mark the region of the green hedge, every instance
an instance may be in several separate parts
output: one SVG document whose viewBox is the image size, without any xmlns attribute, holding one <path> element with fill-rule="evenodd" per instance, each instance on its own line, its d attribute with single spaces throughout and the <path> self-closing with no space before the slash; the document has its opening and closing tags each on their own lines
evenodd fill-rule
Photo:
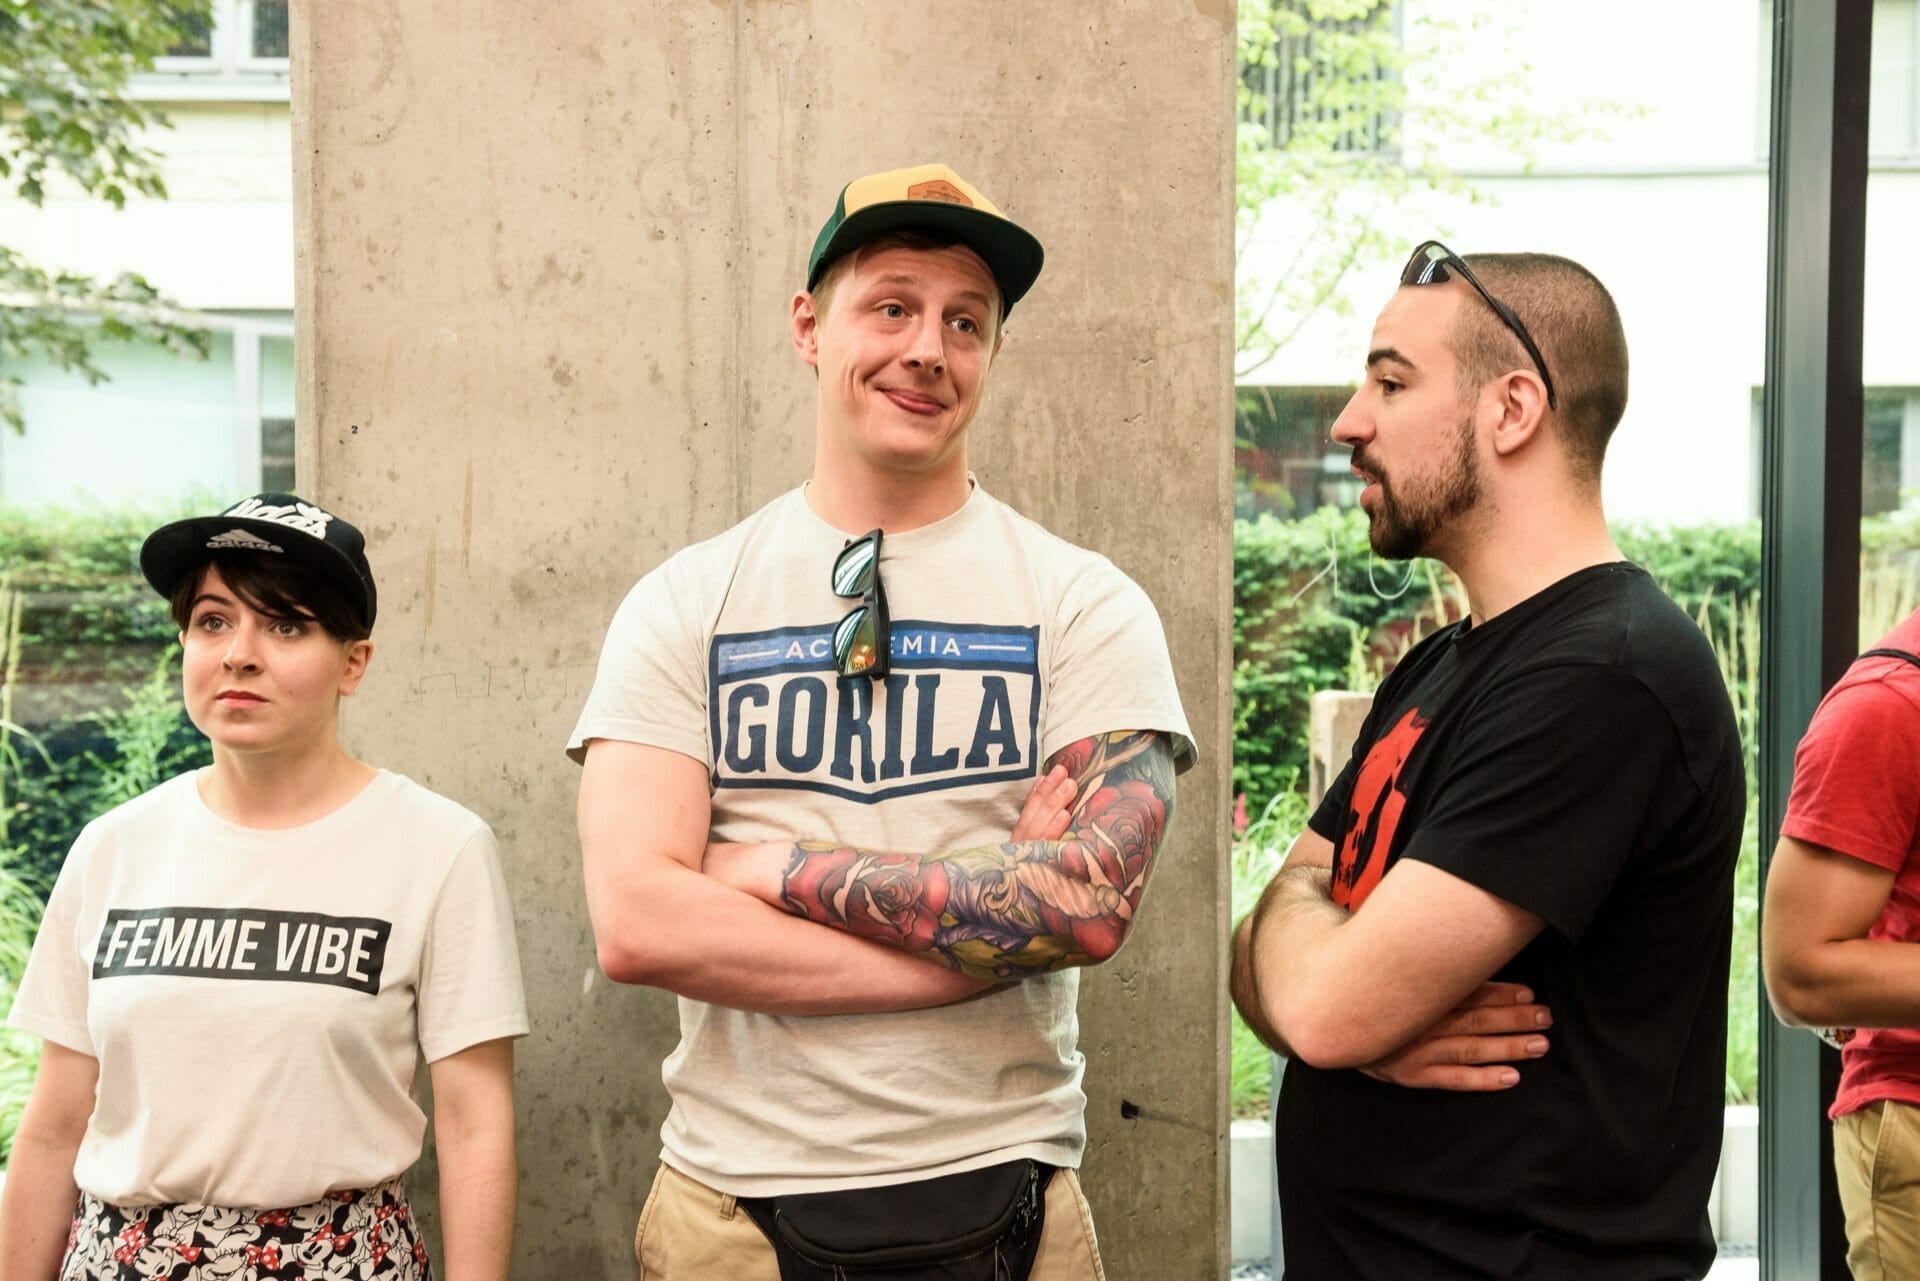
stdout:
<svg viewBox="0 0 1920 1281">
<path fill-rule="evenodd" d="M 1264 517 L 1236 522 L 1234 534 L 1234 787 L 1257 814 L 1285 781 L 1305 778 L 1307 709 L 1312 693 L 1326 689 L 1371 689 L 1413 641 L 1465 611 L 1459 584 L 1433 562 L 1389 563 L 1370 554 L 1363 512 L 1322 510 L 1296 522 Z M 1757 599 L 1760 582 L 1759 526 L 1747 524 L 1619 528 L 1615 534 L 1625 556 L 1644 566 L 1689 614 L 1709 619 L 1713 633 L 1725 634 L 1741 604 Z M 1894 564 L 1920 544 L 1920 523 L 1871 520 L 1863 533 L 1881 560 Z"/>
</svg>

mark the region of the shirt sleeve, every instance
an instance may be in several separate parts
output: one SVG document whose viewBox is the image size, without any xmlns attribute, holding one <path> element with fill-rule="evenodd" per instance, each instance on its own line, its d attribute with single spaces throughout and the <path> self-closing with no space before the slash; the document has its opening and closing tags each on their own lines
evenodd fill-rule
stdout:
<svg viewBox="0 0 1920 1281">
<path fill-rule="evenodd" d="M 419 1039 L 424 1057 L 429 1063 L 490 1039 L 524 1036 L 529 1030 L 510 903 L 493 834 L 484 827 L 471 837 L 453 864 L 437 898 L 428 927 L 417 996 Z"/>
<path fill-rule="evenodd" d="M 1102 557 L 1074 581 L 1063 598 L 1057 638 L 1052 647 L 1048 687 L 1048 717 L 1040 759 L 1047 760 L 1072 743 L 1099 734 L 1130 730 L 1163 732 L 1172 739 L 1176 771 L 1183 772 L 1197 759 L 1159 616 L 1142 588 Z"/>
<path fill-rule="evenodd" d="M 88 1025 L 90 971 L 86 959 L 87 946 L 78 936 L 83 896 L 82 871 L 85 859 L 81 848 L 89 838 L 84 832 L 63 866 L 48 902 L 19 987 L 7 1016 L 7 1024 L 83 1054 L 97 1055 Z"/>
<path fill-rule="evenodd" d="M 1340 818 L 1348 805 L 1356 772 L 1360 762 L 1358 754 L 1350 755 L 1345 766 L 1328 786 L 1320 802 L 1308 820 L 1308 828 L 1330 842 L 1336 838 Z M 1356 744 L 1367 741 L 1364 731 Z"/>
<path fill-rule="evenodd" d="M 695 573 L 689 573 L 684 553 L 644 576 L 627 595 L 609 627 L 593 686 L 567 747 L 568 755 L 577 763 L 584 762 L 587 743 L 595 737 L 633 742 L 674 751 L 711 765 L 707 737 L 706 660 L 703 631 L 689 612 L 693 602 L 705 598 Z"/>
<path fill-rule="evenodd" d="M 1540 918 L 1570 941 L 1579 939 L 1647 834 L 1692 804 L 1697 788 L 1679 764 L 1679 737 L 1665 708 L 1641 682 L 1617 668 L 1595 664 L 1535 669 L 1486 690 L 1447 751 L 1433 804 L 1400 855 L 1436 866 Z"/>
<path fill-rule="evenodd" d="M 1785 836 L 1826 847 L 1891 871 L 1900 872 L 1915 848 L 1920 795 L 1920 710 L 1893 678 L 1859 680 L 1836 688 L 1817 710 L 1796 752 L 1793 782 L 1782 827 Z"/>
</svg>

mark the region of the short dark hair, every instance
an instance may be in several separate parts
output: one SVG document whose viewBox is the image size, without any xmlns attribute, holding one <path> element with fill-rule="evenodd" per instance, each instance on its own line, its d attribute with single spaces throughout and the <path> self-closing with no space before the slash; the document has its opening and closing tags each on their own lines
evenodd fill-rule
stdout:
<svg viewBox="0 0 1920 1281">
<path fill-rule="evenodd" d="M 893 248 L 927 251 L 954 248 L 971 248 L 962 242 L 928 232 L 911 229 L 902 229 L 877 235 L 837 258 L 825 267 L 818 282 L 810 292 L 816 317 L 824 317 L 830 304 L 833 291 L 856 257 L 872 251 Z M 1006 311 L 1004 297 L 997 297 L 998 308 L 994 315 L 996 333 Z M 997 278 L 994 283 L 996 296 L 1001 293 Z"/>
<path fill-rule="evenodd" d="M 286 561 L 254 552 L 214 552 L 206 561 L 180 579 L 169 600 L 170 615 L 181 631 L 187 628 L 208 569 L 217 569 L 226 585 L 249 607 L 272 618 L 310 619 L 338 641 L 348 643 L 369 638 L 371 629 L 364 620 L 364 604 L 336 579 L 305 570 Z"/>
<path fill-rule="evenodd" d="M 1465 260 L 1489 291 L 1518 315 L 1548 363 L 1558 404 L 1555 416 L 1577 477 L 1598 484 L 1609 440 L 1624 413 L 1628 391 L 1628 348 L 1618 309 L 1606 288 L 1589 270 L 1564 257 L 1535 253 L 1466 254 Z M 1498 315 L 1479 298 L 1462 296 L 1462 306 L 1451 337 L 1463 390 L 1471 390 L 1504 373 L 1533 367 L 1530 357 Z"/>
</svg>

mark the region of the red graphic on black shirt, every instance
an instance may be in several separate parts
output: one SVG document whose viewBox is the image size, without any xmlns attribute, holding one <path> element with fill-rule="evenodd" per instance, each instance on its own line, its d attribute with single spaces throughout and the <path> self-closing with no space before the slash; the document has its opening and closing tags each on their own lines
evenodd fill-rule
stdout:
<svg viewBox="0 0 1920 1281">
<path fill-rule="evenodd" d="M 1335 858 L 1332 885 L 1332 900 L 1350 911 L 1358 910 L 1383 877 L 1389 849 L 1407 799 L 1399 784 L 1406 764 L 1428 724 L 1414 708 L 1408 711 L 1392 729 L 1375 741 L 1356 776 L 1350 793 L 1347 831 Z"/>
</svg>

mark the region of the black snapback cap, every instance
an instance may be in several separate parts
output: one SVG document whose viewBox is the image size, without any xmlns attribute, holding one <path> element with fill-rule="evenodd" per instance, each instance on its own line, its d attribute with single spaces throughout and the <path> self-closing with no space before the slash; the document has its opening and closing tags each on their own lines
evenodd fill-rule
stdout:
<svg viewBox="0 0 1920 1281">
<path fill-rule="evenodd" d="M 143 575 L 159 594 L 170 599 L 181 581 L 207 563 L 215 552 L 239 552 L 281 557 L 336 580 L 362 604 L 363 622 L 370 630 L 376 614 L 377 595 L 361 531 L 343 519 L 290 493 L 266 492 L 245 499 L 216 515 L 182 519 L 156 529 L 145 541 L 138 556 Z"/>
</svg>

